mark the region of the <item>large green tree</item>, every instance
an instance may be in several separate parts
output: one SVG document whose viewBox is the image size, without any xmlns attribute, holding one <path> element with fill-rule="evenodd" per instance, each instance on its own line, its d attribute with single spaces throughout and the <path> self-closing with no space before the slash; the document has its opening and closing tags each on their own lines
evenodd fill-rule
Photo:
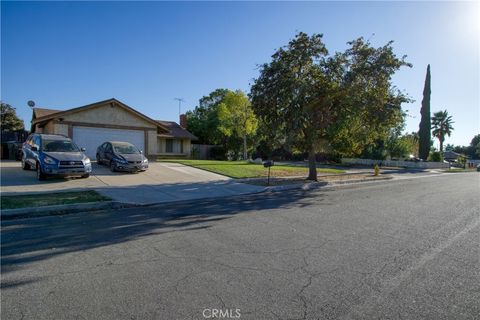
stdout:
<svg viewBox="0 0 480 320">
<path fill-rule="evenodd" d="M 243 158 L 244 160 L 248 158 L 247 151 L 247 137 L 250 137 L 255 134 L 258 124 L 257 118 L 254 113 L 248 98 L 242 91 L 238 90 L 234 92 L 231 91 L 226 94 L 222 102 L 219 106 L 219 111 L 218 113 L 220 125 L 220 130 L 227 138 L 235 135 L 242 138 L 243 142 Z"/>
<path fill-rule="evenodd" d="M 428 65 L 426 75 L 424 86 L 422 104 L 420 112 L 421 114 L 421 119 L 419 127 L 419 159 L 427 160 L 429 155 L 431 143 L 431 129 L 430 106 L 431 86 L 431 82 L 430 65 Z"/>
<path fill-rule="evenodd" d="M 252 114 L 249 100 L 245 94 L 226 89 L 217 89 L 208 95 L 201 98 L 197 107 L 192 111 L 186 112 L 187 120 L 187 129 L 198 137 L 200 143 L 221 146 L 215 149 L 216 156 L 220 158 L 228 157 L 237 159 L 241 153 L 242 145 L 247 143 L 247 140 L 252 140 L 252 132 L 255 132 L 256 124 L 253 126 L 249 118 L 245 121 L 242 117 L 249 109 Z M 235 118 L 236 121 L 243 121 L 244 128 L 237 128 L 239 124 L 231 122 Z"/>
<path fill-rule="evenodd" d="M 364 146 L 376 140 L 381 136 L 386 137 L 390 129 L 398 125 L 402 118 L 401 103 L 409 100 L 391 85 L 391 77 L 401 66 L 409 65 L 403 58 L 397 58 L 392 49 L 391 42 L 382 47 L 376 48 L 372 47 L 369 42 L 361 38 L 348 42 L 349 48 L 344 52 L 330 55 L 322 40 L 322 34 L 308 35 L 300 31 L 286 46 L 279 49 L 273 54 L 271 62 L 260 66 L 260 74 L 252 86 L 250 95 L 255 112 L 262 122 L 272 124 L 272 130 L 281 129 L 298 148 L 308 152 L 309 164 L 308 180 L 317 180 L 315 153 L 333 146 L 338 150 L 359 153 Z"/>
<path fill-rule="evenodd" d="M 10 131 L 23 130 L 24 128 L 24 122 L 20 119 L 17 117 L 16 113 L 15 108 L 10 105 L 7 103 L 1 102 L 0 112 L 1 112 L 0 116 L 1 120 L 1 130 L 4 131 Z"/>
<path fill-rule="evenodd" d="M 217 89 L 206 96 L 201 98 L 197 107 L 193 111 L 189 111 L 186 113 L 187 123 L 187 129 L 199 138 L 199 143 L 215 145 L 224 144 L 223 134 L 219 128 L 220 124 L 218 116 L 218 106 L 222 103 L 227 93 L 231 91 L 227 89 Z"/>
<path fill-rule="evenodd" d="M 469 155 L 474 159 L 480 159 L 480 134 L 476 134 L 472 139 L 469 148 Z"/>
<path fill-rule="evenodd" d="M 440 152 L 443 152 L 443 144 L 446 136 L 450 136 L 453 129 L 453 125 L 452 116 L 448 115 L 448 113 L 445 109 L 445 111 L 439 111 L 434 113 L 431 122 L 432 136 L 437 138 L 439 140 L 440 148 Z"/>
</svg>

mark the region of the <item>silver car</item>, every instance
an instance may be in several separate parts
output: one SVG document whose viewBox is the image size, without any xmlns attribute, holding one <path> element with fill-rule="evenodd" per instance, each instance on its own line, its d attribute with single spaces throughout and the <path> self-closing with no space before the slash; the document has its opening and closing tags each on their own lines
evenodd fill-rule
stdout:
<svg viewBox="0 0 480 320">
<path fill-rule="evenodd" d="M 126 142 L 112 141 L 108 141 L 99 146 L 96 153 L 96 159 L 98 164 L 105 164 L 109 166 L 112 172 L 119 171 L 125 171 L 129 172 L 144 171 L 148 168 L 149 164 L 147 159 L 139 149 L 132 144 Z"/>
</svg>

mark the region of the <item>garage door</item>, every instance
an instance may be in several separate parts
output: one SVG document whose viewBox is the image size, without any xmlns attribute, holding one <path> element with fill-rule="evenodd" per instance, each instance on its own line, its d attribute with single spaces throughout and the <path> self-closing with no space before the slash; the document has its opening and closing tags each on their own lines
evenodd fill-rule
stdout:
<svg viewBox="0 0 480 320">
<path fill-rule="evenodd" d="M 97 147 L 107 141 L 123 141 L 131 143 L 144 152 L 144 146 L 145 138 L 144 131 L 136 130 L 113 129 L 103 128 L 73 126 L 73 141 L 81 148 L 86 148 L 86 154 L 93 160 L 95 159 Z"/>
</svg>

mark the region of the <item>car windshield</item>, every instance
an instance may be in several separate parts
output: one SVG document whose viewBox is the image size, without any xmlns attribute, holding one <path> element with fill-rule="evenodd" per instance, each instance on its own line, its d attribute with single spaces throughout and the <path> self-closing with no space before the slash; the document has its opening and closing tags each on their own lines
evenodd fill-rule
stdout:
<svg viewBox="0 0 480 320">
<path fill-rule="evenodd" d="M 128 144 L 113 144 L 114 150 L 116 153 L 123 154 L 139 154 L 140 152 L 134 145 Z"/>
<path fill-rule="evenodd" d="M 80 150 L 72 141 L 66 140 L 44 140 L 42 146 L 42 150 L 45 152 L 79 152 Z"/>
</svg>

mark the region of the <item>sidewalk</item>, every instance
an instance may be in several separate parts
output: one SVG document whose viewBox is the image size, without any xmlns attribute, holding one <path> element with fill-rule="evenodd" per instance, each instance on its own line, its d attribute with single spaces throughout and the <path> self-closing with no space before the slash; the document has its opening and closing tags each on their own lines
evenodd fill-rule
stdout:
<svg viewBox="0 0 480 320">
<path fill-rule="evenodd" d="M 196 199 L 223 197 L 261 192 L 263 191 L 263 187 L 242 183 L 232 179 L 227 180 L 222 180 L 205 182 L 177 183 L 150 185 L 126 186 L 117 186 L 113 188 L 106 187 L 95 189 L 98 193 L 124 203 L 132 203 L 144 205 L 148 204 L 169 202 L 176 201 L 186 201 Z"/>
<path fill-rule="evenodd" d="M 255 185 L 229 181 L 223 181 L 208 186 L 203 186 L 199 183 L 196 187 L 191 184 L 182 186 L 174 185 L 170 186 L 171 190 L 156 191 L 154 187 L 145 187 L 143 196 L 139 198 L 137 193 L 133 193 L 126 188 L 122 189 L 119 193 L 118 188 L 110 195 L 107 189 L 100 189 L 96 191 L 102 194 L 111 197 L 115 196 L 114 201 L 107 201 L 103 202 L 45 206 L 41 207 L 2 210 L 1 214 L 2 220 L 38 217 L 52 215 L 60 215 L 84 212 L 92 212 L 137 207 L 143 207 L 175 202 L 181 203 L 199 199 L 213 199 L 226 197 L 260 193 L 265 192 L 278 192 L 295 189 L 308 190 L 324 187 L 333 187 L 339 185 L 373 182 L 388 180 L 393 178 L 390 176 L 381 176 L 377 177 L 369 177 L 365 179 L 356 179 L 332 181 L 328 182 L 324 181 L 308 181 L 304 179 L 295 181 L 289 184 L 266 186 Z M 214 188 L 222 188 L 221 193 Z M 178 194 L 183 192 L 184 194 L 180 196 Z M 255 180 L 265 180 L 263 178 Z"/>
</svg>

